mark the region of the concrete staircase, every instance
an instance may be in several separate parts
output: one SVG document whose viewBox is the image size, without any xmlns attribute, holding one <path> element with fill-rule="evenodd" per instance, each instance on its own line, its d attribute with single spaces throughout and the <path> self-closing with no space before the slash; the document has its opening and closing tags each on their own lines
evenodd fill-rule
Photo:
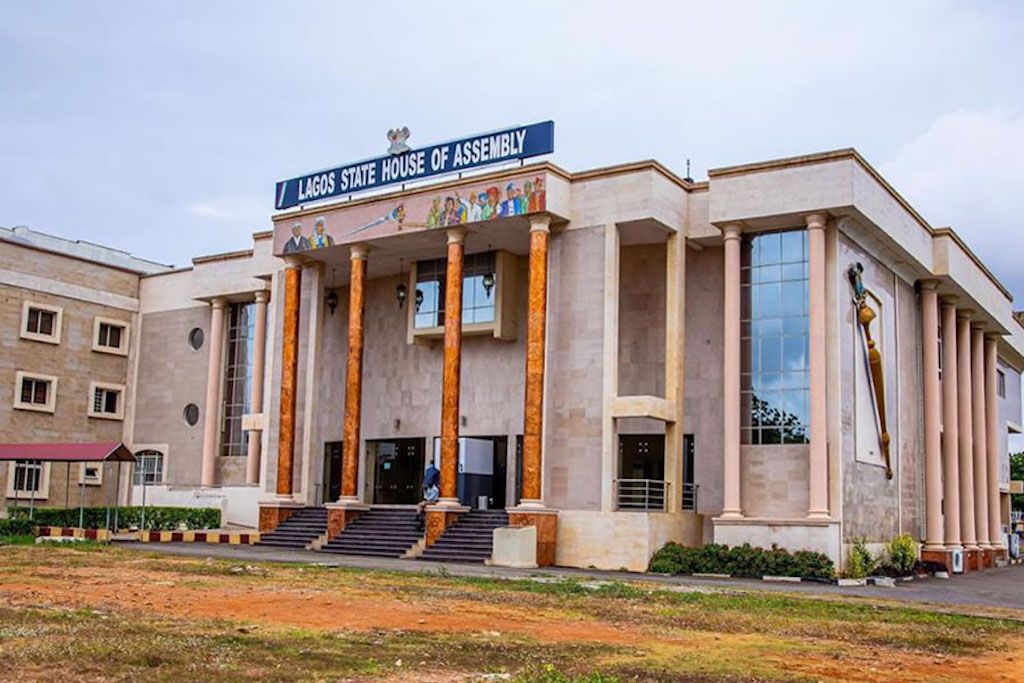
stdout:
<svg viewBox="0 0 1024 683">
<path fill-rule="evenodd" d="M 271 532 L 262 534 L 256 545 L 270 547 L 297 549 L 305 549 L 321 536 L 326 535 L 328 519 L 326 509 L 322 507 L 305 507 L 297 510 Z"/>
<path fill-rule="evenodd" d="M 456 522 L 447 528 L 437 542 L 426 548 L 419 559 L 443 562 L 453 562 L 482 563 L 491 556 L 493 548 L 493 529 L 508 525 L 508 515 L 504 510 L 492 511 L 472 510 L 460 516 Z"/>
<path fill-rule="evenodd" d="M 339 554 L 401 558 L 422 539 L 424 532 L 420 529 L 416 519 L 416 510 L 407 508 L 371 508 L 345 527 L 339 535 L 321 547 L 319 551 Z"/>
</svg>

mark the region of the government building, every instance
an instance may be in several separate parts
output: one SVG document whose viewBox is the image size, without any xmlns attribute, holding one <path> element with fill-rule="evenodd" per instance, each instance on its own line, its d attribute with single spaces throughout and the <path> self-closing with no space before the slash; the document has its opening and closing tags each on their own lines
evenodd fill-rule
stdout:
<svg viewBox="0 0 1024 683">
<path fill-rule="evenodd" d="M 282 208 L 282 184 L 272 227 L 235 252 L 194 258 L 191 267 L 174 268 L 21 228 L 0 231 L 0 292 L 3 332 L 0 360 L 0 442 L 123 441 L 139 460 L 118 478 L 110 469 L 20 460 L 0 466 L 6 505 L 77 506 L 79 497 L 148 504 L 218 507 L 229 525 L 259 528 L 263 543 L 333 552 L 546 566 L 644 570 L 652 554 L 669 541 L 694 546 L 712 542 L 821 551 L 841 566 L 854 540 L 880 545 L 905 532 L 922 541 L 922 557 L 971 572 L 1006 558 L 1010 510 L 1008 434 L 1020 431 L 1024 333 L 1010 294 L 951 228 L 931 226 L 853 149 L 712 169 L 704 182 L 683 178 L 653 160 L 571 173 L 548 161 L 474 171 L 370 193 L 335 196 Z M 437 500 L 423 506 L 425 472 L 433 462 L 440 474 Z"/>
</svg>

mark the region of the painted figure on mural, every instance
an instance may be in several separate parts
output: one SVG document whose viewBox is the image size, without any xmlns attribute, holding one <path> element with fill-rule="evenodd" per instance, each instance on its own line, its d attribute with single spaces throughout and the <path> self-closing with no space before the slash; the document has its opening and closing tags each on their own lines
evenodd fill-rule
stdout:
<svg viewBox="0 0 1024 683">
<path fill-rule="evenodd" d="M 292 237 L 286 241 L 283 250 L 284 254 L 299 252 L 307 250 L 311 248 L 309 240 L 301 234 L 301 223 L 295 223 L 292 227 Z"/>
<path fill-rule="evenodd" d="M 476 194 L 478 193 L 471 192 L 468 198 L 468 209 L 467 222 L 478 222 L 482 220 L 482 206 L 486 196 L 482 193 Z"/>
<path fill-rule="evenodd" d="M 426 222 L 428 227 L 433 228 L 441 226 L 443 224 L 442 217 L 441 196 L 434 196 L 428 213 Z"/>
<path fill-rule="evenodd" d="M 314 234 L 310 238 L 310 242 L 313 249 L 321 249 L 334 245 L 334 239 L 330 235 L 326 234 L 325 227 L 325 219 L 319 216 L 315 222 Z"/>
<path fill-rule="evenodd" d="M 505 188 L 506 194 L 506 199 L 500 203 L 498 214 L 499 217 L 503 217 L 514 216 L 516 212 L 515 205 L 515 188 L 514 183 L 509 182 Z"/>
<path fill-rule="evenodd" d="M 543 211 L 546 206 L 546 196 L 543 177 L 537 176 L 533 183 L 533 190 L 530 195 L 529 204 L 529 212 Z"/>
<path fill-rule="evenodd" d="M 459 222 L 459 213 L 454 197 L 449 196 L 444 199 L 444 205 L 442 225 L 446 226 L 457 225 Z"/>
</svg>

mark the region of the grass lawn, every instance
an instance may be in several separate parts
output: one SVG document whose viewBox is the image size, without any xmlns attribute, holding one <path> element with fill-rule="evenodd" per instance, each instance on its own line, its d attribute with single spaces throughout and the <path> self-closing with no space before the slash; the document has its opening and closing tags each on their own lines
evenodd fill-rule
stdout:
<svg viewBox="0 0 1024 683">
<path fill-rule="evenodd" d="M 648 584 L 512 581 L 291 565 L 184 558 L 86 544 L 73 546 L 7 546 L 0 552 L 0 680 L 204 680 L 512 681 L 545 683 L 630 681 L 1017 680 L 1024 667 L 1024 622 L 951 614 L 863 599 L 814 599 L 764 592 L 679 592 Z"/>
</svg>

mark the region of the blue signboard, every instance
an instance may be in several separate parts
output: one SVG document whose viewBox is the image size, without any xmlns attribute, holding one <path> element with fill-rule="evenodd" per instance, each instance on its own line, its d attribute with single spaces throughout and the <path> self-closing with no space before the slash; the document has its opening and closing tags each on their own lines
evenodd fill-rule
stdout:
<svg viewBox="0 0 1024 683">
<path fill-rule="evenodd" d="M 523 159 L 553 152 L 554 128 L 553 120 L 498 131 L 412 150 L 404 142 L 408 135 L 408 128 L 389 131 L 388 138 L 391 142 L 391 154 L 278 182 L 276 186 L 275 207 L 279 210 L 333 197 L 450 173 L 455 173 L 482 166 Z"/>
</svg>

